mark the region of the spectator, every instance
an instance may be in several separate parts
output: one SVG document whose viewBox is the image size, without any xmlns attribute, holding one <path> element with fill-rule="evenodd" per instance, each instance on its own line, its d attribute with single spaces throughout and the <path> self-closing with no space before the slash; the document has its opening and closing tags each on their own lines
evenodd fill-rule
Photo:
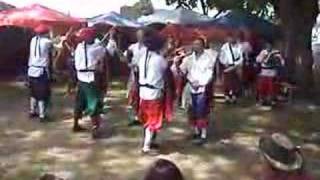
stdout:
<svg viewBox="0 0 320 180">
<path fill-rule="evenodd" d="M 144 180 L 182 180 L 184 179 L 182 174 L 181 172 L 175 164 L 167 160 L 161 159 L 159 159 L 154 163 L 148 171 L 145 177 L 144 176 Z"/>
</svg>

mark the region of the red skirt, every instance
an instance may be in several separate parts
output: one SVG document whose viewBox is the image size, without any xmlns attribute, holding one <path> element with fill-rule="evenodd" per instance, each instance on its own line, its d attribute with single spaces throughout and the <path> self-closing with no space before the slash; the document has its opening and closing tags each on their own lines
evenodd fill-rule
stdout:
<svg viewBox="0 0 320 180">
<path fill-rule="evenodd" d="M 257 91 L 258 97 L 262 98 L 265 97 L 270 96 L 274 96 L 276 93 L 276 88 L 274 80 L 274 77 L 259 76 L 258 81 L 257 87 Z"/>
<path fill-rule="evenodd" d="M 138 115 L 140 120 L 143 124 L 145 128 L 149 128 L 152 132 L 158 132 L 162 127 L 164 116 L 164 107 L 162 99 L 159 99 L 155 100 L 140 100 L 139 111 Z"/>
<path fill-rule="evenodd" d="M 255 82 L 256 78 L 256 71 L 254 67 L 252 66 L 243 66 L 242 77 L 242 81 L 247 85 L 253 84 Z"/>
</svg>

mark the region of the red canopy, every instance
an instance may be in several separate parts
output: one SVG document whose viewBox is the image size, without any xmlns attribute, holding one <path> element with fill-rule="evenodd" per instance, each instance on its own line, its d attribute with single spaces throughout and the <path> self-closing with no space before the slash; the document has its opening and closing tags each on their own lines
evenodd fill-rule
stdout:
<svg viewBox="0 0 320 180">
<path fill-rule="evenodd" d="M 37 4 L 21 8 L 11 9 L 0 12 L 0 26 L 17 26 L 31 28 L 33 29 L 42 24 L 50 26 L 55 30 L 67 29 L 71 27 L 80 27 L 86 24 L 85 20 L 68 16 L 62 13 L 48 8 Z"/>
<path fill-rule="evenodd" d="M 227 35 L 228 31 L 224 29 L 214 28 L 203 28 L 179 25 L 173 24 L 169 24 L 171 25 L 167 25 L 163 30 L 162 28 L 161 34 L 165 36 L 172 36 L 180 41 L 182 45 L 189 44 L 196 38 L 201 37 L 209 41 L 223 41 Z"/>
<path fill-rule="evenodd" d="M 201 34 L 199 30 L 195 28 L 189 28 L 185 26 L 182 25 L 170 24 L 163 29 L 162 29 L 160 33 L 161 35 L 169 37 L 170 36 L 178 40 L 181 45 L 184 45 L 189 44 L 196 38 L 200 36 L 201 36 Z"/>
</svg>

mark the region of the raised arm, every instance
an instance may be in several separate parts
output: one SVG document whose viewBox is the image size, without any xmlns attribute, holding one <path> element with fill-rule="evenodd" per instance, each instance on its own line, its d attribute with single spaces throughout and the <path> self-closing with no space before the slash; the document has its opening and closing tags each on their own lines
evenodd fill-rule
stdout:
<svg viewBox="0 0 320 180">
<path fill-rule="evenodd" d="M 261 63 L 267 58 L 268 54 L 269 53 L 265 50 L 263 50 L 263 52 L 262 50 L 256 58 L 256 62 L 258 63 Z"/>
</svg>

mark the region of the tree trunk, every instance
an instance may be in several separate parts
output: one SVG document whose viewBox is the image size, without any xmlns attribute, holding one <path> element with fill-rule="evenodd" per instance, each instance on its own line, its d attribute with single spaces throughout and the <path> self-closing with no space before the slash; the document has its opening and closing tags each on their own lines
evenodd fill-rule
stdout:
<svg viewBox="0 0 320 180">
<path fill-rule="evenodd" d="M 297 46 L 296 41 L 297 33 L 296 31 L 294 22 L 292 20 L 297 17 L 295 17 L 296 13 L 296 7 L 292 4 L 291 0 L 283 0 L 279 1 L 276 2 L 278 2 L 276 12 L 279 17 L 280 17 L 281 21 L 281 27 L 283 35 L 284 47 L 283 46 L 284 53 L 284 57 L 286 60 L 286 65 L 288 69 L 289 81 L 291 81 L 295 82 L 296 80 L 295 73 L 296 75 L 296 48 L 297 50 L 296 44 Z"/>
<path fill-rule="evenodd" d="M 299 48 L 299 55 L 302 60 L 301 62 L 302 68 L 302 75 L 303 77 L 301 85 L 304 90 L 305 88 L 305 94 L 307 95 L 311 95 L 315 92 L 314 89 L 314 83 L 313 66 L 314 62 L 313 58 L 311 42 L 312 35 L 312 31 L 313 23 L 309 22 L 305 22 L 301 29 L 301 40 L 299 37 L 298 43 L 300 47 Z"/>
<path fill-rule="evenodd" d="M 287 63 L 290 79 L 297 80 L 297 77 L 302 77 L 299 84 L 303 93 L 310 95 L 314 87 L 313 64 L 313 60 L 311 44 L 312 29 L 317 17 L 318 13 L 318 1 L 316 0 L 305 1 L 297 0 L 280 0 L 278 5 L 279 15 L 281 19 L 281 24 L 285 39 L 285 56 Z M 297 58 L 300 58 L 302 67 L 299 71 L 296 70 Z"/>
<path fill-rule="evenodd" d="M 313 69 L 313 64 L 314 62 L 312 52 L 312 30 L 317 18 L 319 9 L 318 6 L 318 0 L 311 0 L 307 2 L 307 3 L 303 1 L 298 1 L 298 7 L 300 7 L 302 13 L 300 14 L 300 18 L 299 22 L 296 26 L 298 30 L 299 34 L 298 38 L 299 52 L 300 56 L 302 60 L 301 64 L 302 66 L 302 71 L 303 79 L 301 84 L 303 89 L 305 90 L 305 95 L 309 96 L 307 97 L 312 97 L 312 96 L 315 91 Z"/>
</svg>

